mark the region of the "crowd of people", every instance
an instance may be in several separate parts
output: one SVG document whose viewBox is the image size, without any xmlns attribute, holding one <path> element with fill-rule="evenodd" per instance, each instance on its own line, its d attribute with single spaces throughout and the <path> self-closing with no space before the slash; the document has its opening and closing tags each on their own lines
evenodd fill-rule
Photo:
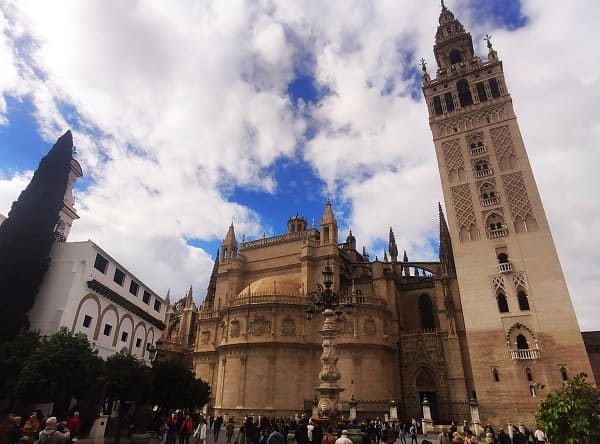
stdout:
<svg viewBox="0 0 600 444">
<path fill-rule="evenodd" d="M 6 413 L 1 415 L 0 420 L 0 444 L 28 444 L 33 443 L 46 444 L 71 444 L 77 441 L 80 429 L 80 425 L 79 412 L 74 412 L 68 420 L 64 421 L 60 421 L 54 416 L 45 418 L 40 409 L 35 409 L 28 419 L 24 419 L 12 413 Z"/>
</svg>

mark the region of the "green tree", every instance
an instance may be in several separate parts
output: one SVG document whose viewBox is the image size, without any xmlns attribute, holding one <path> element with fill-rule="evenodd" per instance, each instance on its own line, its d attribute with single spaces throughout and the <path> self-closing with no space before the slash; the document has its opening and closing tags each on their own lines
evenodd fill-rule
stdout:
<svg viewBox="0 0 600 444">
<path fill-rule="evenodd" d="M 91 392 L 97 389 L 97 381 L 102 361 L 93 349 L 86 336 L 80 333 L 74 334 L 63 327 L 50 337 L 45 338 L 25 362 L 17 384 L 16 391 L 21 398 L 28 400 L 54 402 L 54 412 L 58 416 L 66 416 L 70 401 L 74 397 L 79 399 L 89 397 Z"/>
<path fill-rule="evenodd" d="M 585 444 L 600 443 L 600 391 L 596 385 L 586 381 L 586 374 L 582 373 L 569 380 L 562 389 L 554 393 L 549 394 L 545 401 L 541 402 L 536 413 L 536 419 L 540 427 L 545 430 L 550 442 L 565 444 Z"/>
<path fill-rule="evenodd" d="M 40 344 L 40 338 L 38 332 L 26 332 L 15 337 L 16 338 L 0 341 L 0 399 L 9 399 L 11 404 L 15 397 L 15 389 L 19 380 L 20 375 L 25 363 Z"/>
<path fill-rule="evenodd" d="M 124 402 L 128 401 L 135 402 L 143 401 L 150 381 L 150 369 L 140 360 L 128 353 L 118 353 L 107 358 L 102 372 L 103 376 L 107 382 L 106 389 L 106 395 L 110 398 L 115 399 L 119 399 Z"/>
<path fill-rule="evenodd" d="M 203 407 L 208 401 L 210 393 L 210 387 L 208 383 L 200 379 L 196 379 L 193 373 L 182 363 L 175 361 L 156 362 L 152 370 L 153 380 L 152 399 L 154 405 L 158 405 L 162 413 L 174 408 L 193 409 L 197 407 Z"/>
<path fill-rule="evenodd" d="M 0 312 L 4 318 L 0 326 L 0 338 L 12 338 L 28 326 L 27 313 L 32 307 L 43 277 L 49 266 L 49 253 L 54 241 L 54 231 L 63 202 L 66 189 L 72 156 L 73 143 L 71 133 L 67 131 L 41 161 L 29 184 L 12 206 L 7 218 L 0 226 L 0 298 Z"/>
</svg>

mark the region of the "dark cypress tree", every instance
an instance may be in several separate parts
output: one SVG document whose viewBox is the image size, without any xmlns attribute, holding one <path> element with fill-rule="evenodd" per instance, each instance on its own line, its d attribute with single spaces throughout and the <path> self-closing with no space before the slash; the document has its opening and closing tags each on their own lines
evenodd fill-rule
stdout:
<svg viewBox="0 0 600 444">
<path fill-rule="evenodd" d="M 0 311 L 2 318 L 0 325 L 0 338 L 11 338 L 28 326 L 27 312 L 31 309 L 43 277 L 49 266 L 49 253 L 54 241 L 54 230 L 61 210 L 66 189 L 72 156 L 73 143 L 71 132 L 67 131 L 64 135 L 60 137 L 50 151 L 41 161 L 31 181 L 12 206 L 7 219 L 0 226 Z"/>
</svg>

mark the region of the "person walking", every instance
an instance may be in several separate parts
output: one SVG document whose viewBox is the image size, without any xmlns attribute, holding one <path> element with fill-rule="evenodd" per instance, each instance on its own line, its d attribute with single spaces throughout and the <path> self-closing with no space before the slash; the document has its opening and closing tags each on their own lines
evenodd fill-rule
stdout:
<svg viewBox="0 0 600 444">
<path fill-rule="evenodd" d="M 179 444 L 188 444 L 190 435 L 194 432 L 191 417 L 187 414 L 179 427 Z"/>
<path fill-rule="evenodd" d="M 546 442 L 547 438 L 544 432 L 538 427 L 535 431 L 534 434 L 534 436 L 536 444 L 543 444 Z"/>
<path fill-rule="evenodd" d="M 417 429 L 416 422 L 413 422 L 410 427 L 409 429 L 409 433 L 411 438 L 411 444 L 416 443 L 414 444 L 418 444 L 417 435 Z"/>
<path fill-rule="evenodd" d="M 438 436 L 438 443 L 441 444 L 450 444 L 450 439 L 448 434 L 448 430 L 445 428 L 443 428 L 441 433 Z"/>
<path fill-rule="evenodd" d="M 218 442 L 218 440 L 220 432 L 221 427 L 223 423 L 223 417 L 220 415 L 218 415 L 213 424 L 213 428 L 214 442 Z"/>
<path fill-rule="evenodd" d="M 193 436 L 198 439 L 198 444 L 206 444 L 207 432 L 207 425 L 206 421 L 202 416 L 199 421 L 199 423 L 195 431 Z"/>
<path fill-rule="evenodd" d="M 227 444 L 232 444 L 232 438 L 234 433 L 235 425 L 233 419 L 234 418 L 230 418 L 226 426 L 226 440 Z"/>
<path fill-rule="evenodd" d="M 72 443 L 74 441 L 78 441 L 78 437 L 80 430 L 80 420 L 79 415 L 81 414 L 77 411 L 75 411 L 72 416 L 67 422 L 67 428 L 70 430 L 70 434 L 69 443 Z"/>
</svg>

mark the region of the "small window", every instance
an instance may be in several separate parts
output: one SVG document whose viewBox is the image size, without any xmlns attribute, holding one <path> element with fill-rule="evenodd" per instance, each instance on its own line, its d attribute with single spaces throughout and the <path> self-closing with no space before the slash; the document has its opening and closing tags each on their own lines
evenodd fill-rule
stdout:
<svg viewBox="0 0 600 444">
<path fill-rule="evenodd" d="M 122 286 L 125 278 L 125 276 L 124 272 L 117 268 L 115 271 L 113 281 Z"/>
<path fill-rule="evenodd" d="M 433 99 L 433 104 L 435 115 L 441 115 L 443 112 L 442 105 L 441 101 L 440 96 L 435 96 Z"/>
<path fill-rule="evenodd" d="M 506 296 L 502 293 L 500 291 L 497 296 L 497 300 L 498 308 L 500 313 L 508 313 L 509 309 Z"/>
<path fill-rule="evenodd" d="M 531 382 L 533 381 L 533 376 L 532 372 L 530 368 L 526 368 L 526 372 L 527 380 Z"/>
<path fill-rule="evenodd" d="M 524 350 L 529 349 L 529 345 L 524 335 L 520 334 L 517 337 L 517 348 L 520 350 Z"/>
<path fill-rule="evenodd" d="M 519 307 L 521 311 L 526 311 L 530 310 L 530 306 L 528 300 L 527 294 L 523 291 L 522 290 L 518 292 L 518 299 Z"/>
<path fill-rule="evenodd" d="M 95 258 L 94 268 L 101 272 L 105 274 L 108 266 L 108 260 L 99 254 L 96 254 L 96 260 Z"/>
<path fill-rule="evenodd" d="M 568 380 L 568 375 L 567 370 L 563 367 L 561 367 L 560 371 L 562 380 L 563 382 L 567 382 Z"/>
<path fill-rule="evenodd" d="M 453 49 L 449 54 L 449 56 L 450 64 L 454 64 L 462 62 L 462 57 L 460 51 L 457 49 Z"/>
<path fill-rule="evenodd" d="M 473 104 L 473 100 L 468 82 L 464 79 L 462 79 L 457 82 L 457 89 L 459 100 L 461 107 L 469 106 Z"/>
<path fill-rule="evenodd" d="M 500 96 L 500 92 L 497 80 L 495 79 L 490 79 L 489 82 L 490 90 L 493 98 L 501 97 Z"/>
<path fill-rule="evenodd" d="M 144 290 L 142 300 L 145 304 L 149 304 L 151 294 L 150 296 L 150 293 L 148 291 Z"/>
<path fill-rule="evenodd" d="M 130 284 L 129 291 L 132 295 L 137 296 L 139 288 L 139 284 L 132 280 Z"/>
<path fill-rule="evenodd" d="M 485 89 L 484 84 L 481 82 L 480 82 L 476 84 L 476 88 L 478 96 L 480 102 L 484 102 L 488 100 Z"/>
<path fill-rule="evenodd" d="M 112 326 L 109 324 L 105 324 L 104 328 L 103 333 L 105 336 L 110 336 L 112 330 Z"/>
<path fill-rule="evenodd" d="M 136 341 L 136 346 L 135 344 L 136 348 L 137 348 L 141 347 L 142 341 L 142 339 L 141 338 L 137 338 Z"/>
<path fill-rule="evenodd" d="M 532 397 L 536 397 L 537 396 L 536 389 L 535 385 L 530 385 L 530 393 Z"/>
<path fill-rule="evenodd" d="M 499 373 L 497 369 L 493 369 L 493 378 L 494 382 L 499 382 Z"/>
<path fill-rule="evenodd" d="M 499 263 L 507 263 L 509 262 L 508 257 L 506 253 L 501 253 L 497 256 Z"/>
<path fill-rule="evenodd" d="M 444 97 L 446 105 L 447 111 L 453 111 L 455 108 L 452 93 L 448 92 L 449 93 L 445 93 Z"/>
<path fill-rule="evenodd" d="M 151 343 L 147 343 L 146 346 L 146 350 L 149 351 L 150 351 L 151 347 L 152 349 L 152 345 Z"/>
<path fill-rule="evenodd" d="M 122 342 L 126 342 L 128 337 L 128 332 L 122 332 L 121 339 Z"/>
<path fill-rule="evenodd" d="M 88 328 L 90 327 L 92 321 L 92 317 L 88 315 L 85 315 L 83 321 L 83 327 Z"/>
<path fill-rule="evenodd" d="M 161 306 L 161 305 L 160 301 L 156 300 L 155 299 L 154 306 L 154 310 L 158 312 L 160 312 Z"/>
</svg>

